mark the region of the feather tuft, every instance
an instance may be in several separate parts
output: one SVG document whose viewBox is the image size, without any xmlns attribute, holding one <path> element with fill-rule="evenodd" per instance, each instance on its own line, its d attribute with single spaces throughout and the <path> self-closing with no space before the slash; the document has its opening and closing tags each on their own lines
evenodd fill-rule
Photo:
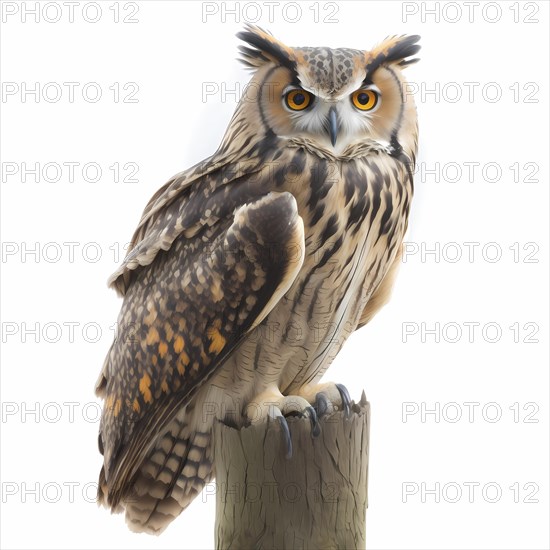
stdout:
<svg viewBox="0 0 550 550">
<path fill-rule="evenodd" d="M 418 53 L 421 47 L 417 42 L 421 39 L 419 35 L 413 35 L 409 36 L 404 35 L 400 36 L 394 36 L 388 37 L 379 45 L 367 54 L 367 61 L 366 65 L 367 73 L 367 78 L 364 80 L 370 80 L 372 73 L 384 64 L 395 63 L 401 67 L 405 67 L 418 61 L 418 58 L 408 59 Z"/>
<path fill-rule="evenodd" d="M 237 37 L 245 42 L 252 47 L 242 46 L 239 47 L 241 55 L 240 60 L 248 69 L 256 69 L 267 63 L 272 62 L 279 64 L 295 71 L 296 67 L 296 61 L 292 49 L 288 47 L 274 37 L 268 32 L 256 26 L 251 25 L 247 25 L 245 30 L 237 33 Z"/>
</svg>

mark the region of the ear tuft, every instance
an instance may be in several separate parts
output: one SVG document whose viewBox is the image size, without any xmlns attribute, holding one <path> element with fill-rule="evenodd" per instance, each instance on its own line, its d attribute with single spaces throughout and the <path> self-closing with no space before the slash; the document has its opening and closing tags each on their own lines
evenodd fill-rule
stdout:
<svg viewBox="0 0 550 550">
<path fill-rule="evenodd" d="M 252 47 L 243 46 L 239 46 L 241 56 L 240 60 L 248 69 L 256 69 L 267 63 L 272 62 L 282 65 L 292 70 L 295 70 L 296 64 L 292 50 L 272 36 L 270 33 L 256 26 L 251 25 L 247 25 L 246 30 L 237 33 L 237 37 L 245 42 Z"/>
<path fill-rule="evenodd" d="M 383 42 L 367 54 L 367 75 L 369 75 L 382 65 L 388 63 L 396 63 L 401 67 L 405 67 L 418 61 L 418 58 L 409 59 L 417 53 L 421 47 L 417 43 L 420 39 L 420 35 L 413 35 L 409 36 L 403 35 L 401 36 L 394 36 L 386 38 Z"/>
</svg>

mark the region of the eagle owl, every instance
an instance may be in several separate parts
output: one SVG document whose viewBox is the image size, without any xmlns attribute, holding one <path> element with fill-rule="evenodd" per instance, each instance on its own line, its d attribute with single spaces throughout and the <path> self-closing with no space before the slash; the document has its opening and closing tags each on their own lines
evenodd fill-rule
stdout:
<svg viewBox="0 0 550 550">
<path fill-rule="evenodd" d="M 105 400 L 98 445 L 105 461 L 99 479 L 98 501 L 116 511 L 124 510 L 131 530 L 160 533 L 214 477 L 211 428 L 217 419 L 240 426 L 276 418 L 285 426 L 284 415 L 294 412 L 311 415 L 313 436 L 318 432 L 316 414 L 350 405 L 347 392 L 341 385 L 318 382 L 351 332 L 367 323 L 388 298 L 398 264 L 413 191 L 412 173 L 417 149 L 417 118 L 413 100 L 405 95 L 402 69 L 416 60 L 418 36 L 393 36 L 372 50 L 288 47 L 260 28 L 250 26 L 237 35 L 248 45 L 240 47 L 243 63 L 254 72 L 249 87 L 237 107 L 219 148 L 213 156 L 173 177 L 150 199 L 133 237 L 129 253 L 109 282 L 123 298 L 116 338 L 108 353 L 95 390 Z"/>
</svg>

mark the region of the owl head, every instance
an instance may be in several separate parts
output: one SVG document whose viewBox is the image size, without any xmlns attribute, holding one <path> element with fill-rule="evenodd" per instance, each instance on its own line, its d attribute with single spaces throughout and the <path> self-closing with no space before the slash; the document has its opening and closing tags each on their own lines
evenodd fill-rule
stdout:
<svg viewBox="0 0 550 550">
<path fill-rule="evenodd" d="M 371 51 L 365 51 L 345 48 L 309 47 L 292 48 L 285 45 L 261 28 L 251 26 L 236 35 L 248 44 L 240 47 L 241 61 L 255 73 L 239 107 L 260 118 L 259 123 L 267 130 L 282 138 L 306 138 L 320 148 L 339 154 L 353 143 L 370 140 L 389 146 L 403 148 L 407 140 L 416 139 L 416 117 L 414 103 L 404 92 L 403 68 L 418 60 L 412 57 L 419 51 L 418 36 L 396 36 L 388 38 Z"/>
</svg>

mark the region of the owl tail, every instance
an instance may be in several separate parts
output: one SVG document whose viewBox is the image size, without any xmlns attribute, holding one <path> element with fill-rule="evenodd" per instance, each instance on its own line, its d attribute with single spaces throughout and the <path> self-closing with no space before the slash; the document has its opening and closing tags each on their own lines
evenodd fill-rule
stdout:
<svg viewBox="0 0 550 550">
<path fill-rule="evenodd" d="M 170 423 L 166 432 L 158 439 L 156 444 L 145 458 L 133 481 L 133 485 L 127 489 L 119 507 L 115 512 L 125 511 L 126 521 L 132 531 L 159 535 L 192 501 L 214 477 L 211 455 L 210 432 L 191 431 L 188 425 L 180 418 L 181 414 Z M 104 471 L 102 468 L 99 479 L 98 502 L 107 506 L 109 501 Z"/>
</svg>

